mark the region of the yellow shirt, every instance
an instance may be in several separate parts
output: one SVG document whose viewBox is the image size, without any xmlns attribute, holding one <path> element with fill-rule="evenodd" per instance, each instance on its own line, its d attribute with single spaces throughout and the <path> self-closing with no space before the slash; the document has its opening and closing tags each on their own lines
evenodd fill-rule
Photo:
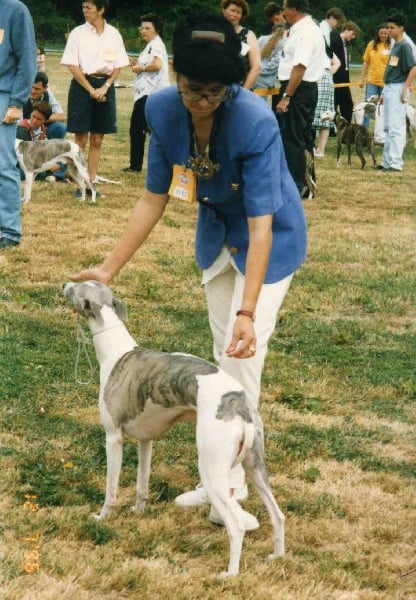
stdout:
<svg viewBox="0 0 416 600">
<path fill-rule="evenodd" d="M 379 43 L 376 50 L 374 48 L 374 42 L 370 41 L 367 46 L 363 58 L 364 62 L 368 63 L 367 82 L 379 86 L 384 86 L 383 75 L 388 62 L 389 56 L 391 51 L 391 47 L 390 43 L 387 44 Z"/>
</svg>

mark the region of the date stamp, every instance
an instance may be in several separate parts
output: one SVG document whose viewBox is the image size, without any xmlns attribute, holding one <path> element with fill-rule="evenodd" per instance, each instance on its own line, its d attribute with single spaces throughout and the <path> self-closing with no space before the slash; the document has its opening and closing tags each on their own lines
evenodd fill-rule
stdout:
<svg viewBox="0 0 416 600">
<path fill-rule="evenodd" d="M 39 572 L 40 568 L 40 534 L 37 532 L 28 536 L 23 539 L 24 551 L 24 562 L 23 569 L 26 573 L 30 574 Z M 23 505 L 24 510 L 25 510 L 32 514 L 39 512 L 39 503 L 36 502 L 37 498 L 36 494 L 25 494 L 25 501 Z"/>
</svg>

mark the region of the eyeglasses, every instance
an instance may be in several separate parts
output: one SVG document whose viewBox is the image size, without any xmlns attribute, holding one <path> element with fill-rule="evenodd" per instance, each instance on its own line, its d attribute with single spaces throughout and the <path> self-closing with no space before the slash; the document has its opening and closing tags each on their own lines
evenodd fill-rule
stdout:
<svg viewBox="0 0 416 600">
<path fill-rule="evenodd" d="M 227 100 L 230 96 L 230 89 L 227 87 L 223 87 L 220 91 L 212 93 L 207 94 L 203 94 L 195 92 L 189 91 L 183 91 L 178 88 L 178 92 L 182 99 L 189 102 L 198 102 L 204 99 L 210 104 L 215 105 L 223 102 Z"/>
</svg>

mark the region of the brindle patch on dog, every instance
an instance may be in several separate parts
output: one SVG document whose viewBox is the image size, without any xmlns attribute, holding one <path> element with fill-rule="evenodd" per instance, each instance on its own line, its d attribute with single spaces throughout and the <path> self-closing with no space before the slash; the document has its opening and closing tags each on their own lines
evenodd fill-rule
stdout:
<svg viewBox="0 0 416 600">
<path fill-rule="evenodd" d="M 111 416 L 116 426 L 121 426 L 133 420 L 143 412 L 147 400 L 151 399 L 153 403 L 162 405 L 166 408 L 178 406 L 196 406 L 198 387 L 197 376 L 217 373 L 219 369 L 214 365 L 202 359 L 188 355 L 159 353 L 137 347 L 120 358 L 111 372 L 104 391 L 104 400 Z"/>
<path fill-rule="evenodd" d="M 19 151 L 23 156 L 26 167 L 29 172 L 33 172 L 48 161 L 56 159 L 56 156 L 59 156 L 71 151 L 71 146 L 68 140 L 55 140 L 53 145 L 50 144 L 48 140 L 41 141 L 22 141 L 19 146 Z M 86 166 L 82 153 L 79 153 L 80 163 Z"/>
<path fill-rule="evenodd" d="M 249 407 L 248 409 L 246 398 L 244 391 L 233 391 L 223 395 L 219 406 L 216 415 L 217 418 L 225 421 L 229 421 L 233 419 L 237 416 L 241 417 L 246 422 L 251 423 L 253 420 L 250 414 Z"/>
</svg>

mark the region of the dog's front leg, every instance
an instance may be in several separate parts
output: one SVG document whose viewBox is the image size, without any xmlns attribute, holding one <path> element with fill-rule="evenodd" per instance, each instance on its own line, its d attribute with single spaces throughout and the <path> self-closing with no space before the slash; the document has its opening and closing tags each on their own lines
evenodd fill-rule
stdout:
<svg viewBox="0 0 416 600">
<path fill-rule="evenodd" d="M 99 515 L 94 516 L 97 520 L 101 520 L 105 518 L 116 504 L 117 488 L 121 469 L 123 448 L 122 447 L 122 433 L 121 429 L 116 429 L 110 433 L 106 432 L 106 447 L 107 467 L 106 492 L 104 504 Z"/>
<path fill-rule="evenodd" d="M 136 492 L 136 502 L 133 508 L 134 511 L 143 511 L 149 496 L 149 482 L 151 465 L 152 451 L 152 441 L 140 441 L 138 447 L 138 466 Z"/>
<path fill-rule="evenodd" d="M 341 156 L 341 143 L 338 139 L 337 144 L 337 167 L 340 167 L 341 163 L 340 154 Z"/>
<path fill-rule="evenodd" d="M 22 203 L 27 203 L 31 198 L 31 191 L 33 183 L 34 178 L 34 174 L 32 172 L 28 172 L 26 173 L 25 174 L 25 188 L 24 195 L 22 199 Z"/>
<path fill-rule="evenodd" d="M 348 165 L 351 166 L 351 145 L 348 144 L 347 147 L 347 157 Z"/>
</svg>

